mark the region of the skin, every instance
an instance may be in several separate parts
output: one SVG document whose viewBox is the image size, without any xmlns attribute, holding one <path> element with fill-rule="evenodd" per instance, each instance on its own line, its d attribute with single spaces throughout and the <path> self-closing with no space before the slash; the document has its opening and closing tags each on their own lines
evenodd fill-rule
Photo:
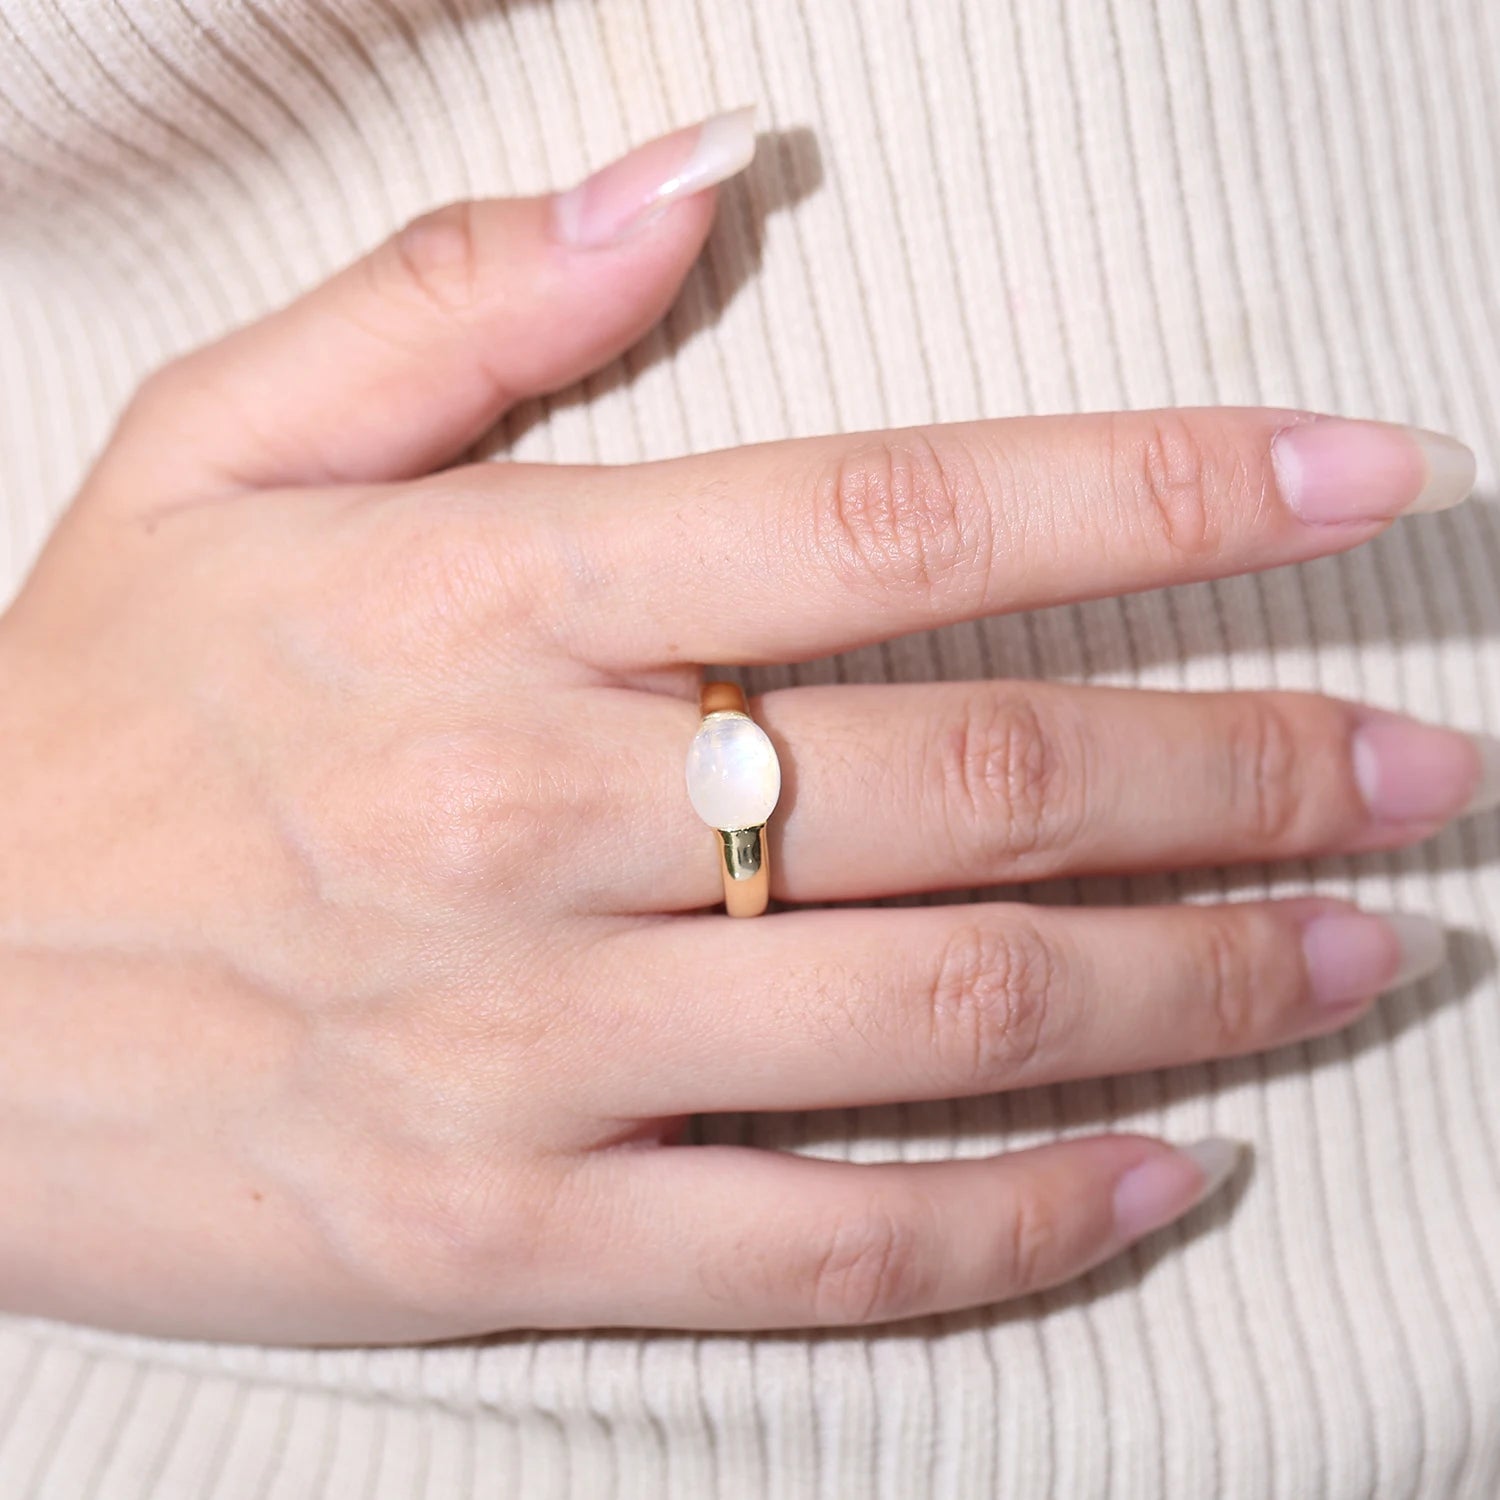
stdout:
<svg viewBox="0 0 1500 1500">
<path fill-rule="evenodd" d="M 1355 1020 L 1371 996 L 1317 1005 L 1299 934 L 1328 901 L 1129 911 L 1042 910 L 1009 904 L 795 908 L 1060 874 L 1276 858 L 1409 842 L 1435 824 L 1380 826 L 1360 799 L 1348 746 L 1363 709 L 1304 695 L 1159 695 L 1000 682 L 788 689 L 751 703 L 781 750 L 788 792 L 772 826 L 778 911 L 749 923 L 719 915 L 713 844 L 681 790 L 702 660 L 787 661 L 980 614 L 1266 567 L 1358 545 L 1387 522 L 1307 526 L 1278 498 L 1269 445 L 1291 415 L 1253 410 L 1033 419 L 784 443 L 620 470 L 450 464 L 516 400 L 578 381 L 659 319 L 709 230 L 709 190 L 678 202 L 607 252 L 559 245 L 547 200 L 462 205 L 421 221 L 292 307 L 166 367 L 142 387 L 0 628 L 4 861 L 0 863 L 0 1300 L 11 1309 L 153 1333 L 298 1343 L 425 1340 L 505 1328 L 622 1325 L 739 1328 L 872 1322 L 1013 1297 L 1076 1275 L 1126 1243 L 1115 1191 L 1131 1169 L 1153 1163 L 1178 1184 L 1155 1221 L 1192 1207 L 1203 1174 L 1165 1142 L 1102 1135 L 961 1163 L 857 1165 L 674 1142 L 694 1110 L 803 1108 L 942 1097 L 1180 1063 L 1282 1044 Z M 1152 758 L 1172 766 L 1170 805 L 1143 796 L 1131 769 Z M 1464 761 L 1451 789 L 1456 813 L 1480 775 Z M 839 837 L 850 826 L 887 830 L 872 849 Z"/>
</svg>

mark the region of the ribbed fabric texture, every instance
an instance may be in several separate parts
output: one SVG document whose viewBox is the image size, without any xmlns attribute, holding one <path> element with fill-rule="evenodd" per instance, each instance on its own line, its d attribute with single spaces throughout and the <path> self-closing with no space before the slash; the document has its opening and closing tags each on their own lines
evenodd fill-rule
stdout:
<svg viewBox="0 0 1500 1500">
<path fill-rule="evenodd" d="M 16 583 L 137 378 L 164 357 L 274 305 L 437 201 L 560 186 L 636 141 L 724 106 L 755 101 L 766 134 L 752 171 L 729 189 L 707 254 L 663 328 L 582 391 L 517 412 L 494 446 L 531 459 L 628 461 L 790 434 L 1035 411 L 1220 402 L 1282 403 L 1421 422 L 1465 436 L 1481 453 L 1481 502 L 1404 524 L 1357 555 L 1265 576 L 961 627 L 801 667 L 750 672 L 749 683 L 1009 675 L 1163 685 L 1315 687 L 1500 733 L 1500 524 L 1492 494 L 1500 445 L 1500 15 L 1492 0 L 968 0 L 553 0 L 0 0 L 0 571 Z M 1229 875 L 1058 883 L 1028 894 L 1053 901 L 1206 899 L 1308 885 L 1438 915 L 1455 929 L 1448 969 L 1389 1000 L 1350 1033 L 1264 1057 L 962 1103 L 706 1124 L 706 1135 L 868 1159 L 974 1153 L 1105 1125 L 1249 1140 L 1256 1162 L 1243 1190 L 1079 1285 L 1017 1306 L 868 1335 L 507 1337 L 457 1347 L 317 1353 L 158 1343 L 15 1319 L 0 1322 L 0 1496 L 101 1500 L 607 1496 L 723 1500 L 969 1497 L 1493 1500 L 1500 1488 L 1500 1008 L 1491 940 L 1500 928 L 1500 822 L 1492 815 L 1407 854 Z"/>
</svg>

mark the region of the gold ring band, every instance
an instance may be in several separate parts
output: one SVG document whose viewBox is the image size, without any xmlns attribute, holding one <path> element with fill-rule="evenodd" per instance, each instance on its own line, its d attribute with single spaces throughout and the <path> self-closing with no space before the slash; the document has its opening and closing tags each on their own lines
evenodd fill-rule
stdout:
<svg viewBox="0 0 1500 1500">
<path fill-rule="evenodd" d="M 780 767 L 768 735 L 751 719 L 743 690 L 733 682 L 711 681 L 703 684 L 700 697 L 701 724 L 688 759 L 688 793 L 698 813 L 715 830 L 726 912 L 733 917 L 752 917 L 764 913 L 769 901 L 769 866 L 766 822 L 780 792 Z"/>
</svg>

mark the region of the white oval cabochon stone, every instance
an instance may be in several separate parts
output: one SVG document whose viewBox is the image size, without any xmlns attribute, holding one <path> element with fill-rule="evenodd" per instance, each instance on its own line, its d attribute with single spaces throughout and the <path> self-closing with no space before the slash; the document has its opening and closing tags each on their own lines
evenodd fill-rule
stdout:
<svg viewBox="0 0 1500 1500">
<path fill-rule="evenodd" d="M 687 791 L 695 811 L 710 826 L 723 830 L 756 827 L 766 822 L 779 799 L 781 772 L 774 747 L 765 732 L 749 718 L 708 718 L 700 727 L 689 749 L 686 771 Z"/>
</svg>

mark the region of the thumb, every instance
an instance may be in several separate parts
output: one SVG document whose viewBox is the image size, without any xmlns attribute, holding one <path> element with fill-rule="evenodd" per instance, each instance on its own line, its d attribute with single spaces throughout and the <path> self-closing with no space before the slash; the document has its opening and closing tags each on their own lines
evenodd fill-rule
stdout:
<svg viewBox="0 0 1500 1500">
<path fill-rule="evenodd" d="M 568 386 L 623 351 L 664 315 L 707 236 L 715 208 L 714 186 L 744 168 L 755 150 L 750 109 L 715 117 L 641 146 L 566 193 L 541 198 L 458 202 L 417 219 L 364 258 L 287 307 L 161 368 L 140 387 L 96 473 L 96 486 L 164 500 L 207 489 L 401 479 L 422 474 L 456 458 L 518 400 Z"/>
</svg>

